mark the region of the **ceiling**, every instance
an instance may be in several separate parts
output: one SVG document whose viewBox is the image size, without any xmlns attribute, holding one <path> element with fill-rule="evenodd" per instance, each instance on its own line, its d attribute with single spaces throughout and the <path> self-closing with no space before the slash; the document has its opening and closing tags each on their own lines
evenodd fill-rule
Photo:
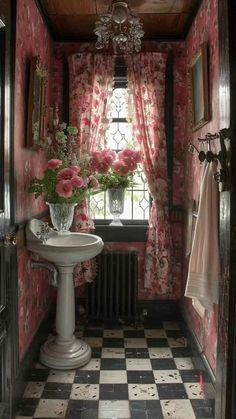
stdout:
<svg viewBox="0 0 236 419">
<path fill-rule="evenodd" d="M 98 15 L 107 11 L 111 0 L 36 0 L 45 18 L 55 40 L 60 41 L 89 41 L 97 39 L 93 32 Z M 169 39 L 177 40 L 184 39 L 195 15 L 200 5 L 201 0 L 130 0 L 129 3 L 131 9 L 139 13 L 140 19 L 143 23 L 143 28 L 145 33 L 144 40 L 171 40 Z"/>
</svg>

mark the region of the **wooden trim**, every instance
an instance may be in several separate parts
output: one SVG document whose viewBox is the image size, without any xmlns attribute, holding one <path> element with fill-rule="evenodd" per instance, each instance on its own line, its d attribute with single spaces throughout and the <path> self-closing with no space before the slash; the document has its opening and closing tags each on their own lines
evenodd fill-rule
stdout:
<svg viewBox="0 0 236 419">
<path fill-rule="evenodd" d="M 155 320 L 173 320 L 173 318 L 177 320 L 181 320 L 181 314 L 179 306 L 179 300 L 170 300 L 164 299 L 162 300 L 137 300 L 137 312 L 141 322 L 146 319 L 148 321 L 150 320 L 155 322 Z"/>
<path fill-rule="evenodd" d="M 220 193 L 220 241 L 221 269 L 222 273 L 219 285 L 219 312 L 218 337 L 216 383 L 216 419 L 234 419 L 236 410 L 236 361 L 235 357 L 236 347 L 236 291 L 235 287 L 236 263 L 236 196 L 235 189 L 231 188 L 229 192 Z M 235 59 L 236 55 L 235 36 L 235 26 L 236 8 L 235 1 L 231 0 L 225 1 L 218 0 L 219 32 L 219 87 L 220 130 L 229 127 L 231 131 L 231 152 L 230 165 L 231 185 L 235 184 L 236 180 L 236 168 L 235 163 L 236 157 L 236 123 L 235 119 L 236 103 L 235 92 L 236 76 L 236 66 Z"/>
<path fill-rule="evenodd" d="M 21 399 L 26 385 L 25 378 L 29 370 L 32 366 L 34 362 L 38 361 L 39 355 L 39 350 L 42 343 L 46 340 L 48 335 L 52 330 L 55 318 L 55 305 L 52 303 L 49 308 L 48 313 L 42 321 L 23 359 L 20 363 L 17 376 L 13 382 L 13 417 L 16 412 L 18 401 Z"/>
<path fill-rule="evenodd" d="M 216 376 L 213 371 L 205 355 L 199 342 L 198 338 L 193 329 L 190 320 L 189 322 L 189 317 L 184 309 L 180 309 L 184 320 L 187 327 L 186 332 L 187 333 L 190 340 L 191 346 L 194 352 L 193 361 L 197 369 L 201 369 L 206 370 L 210 377 L 213 385 L 215 386 L 216 380 Z"/>
<path fill-rule="evenodd" d="M 49 17 L 48 16 L 47 11 L 45 7 L 44 2 L 41 0 L 35 0 L 36 5 L 45 24 L 53 41 L 56 41 L 56 37 L 54 31 L 53 26 Z"/>
</svg>

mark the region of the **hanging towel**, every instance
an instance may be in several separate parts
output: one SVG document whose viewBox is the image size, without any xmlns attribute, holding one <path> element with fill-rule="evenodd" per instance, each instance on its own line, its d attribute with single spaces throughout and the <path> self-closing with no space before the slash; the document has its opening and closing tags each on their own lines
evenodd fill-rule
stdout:
<svg viewBox="0 0 236 419">
<path fill-rule="evenodd" d="M 206 310 L 211 311 L 213 303 L 218 303 L 218 288 L 220 273 L 219 248 L 218 237 L 218 186 L 213 177 L 216 170 L 216 162 L 206 163 L 200 190 L 200 196 L 198 213 L 193 240 L 190 258 L 187 282 L 185 292 L 185 296 L 194 299 L 198 299 L 200 303 Z"/>
</svg>

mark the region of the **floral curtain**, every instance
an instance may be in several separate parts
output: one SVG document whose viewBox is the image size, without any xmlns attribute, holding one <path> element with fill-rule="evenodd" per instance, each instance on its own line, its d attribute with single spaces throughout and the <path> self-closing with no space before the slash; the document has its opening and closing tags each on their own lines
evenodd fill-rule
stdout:
<svg viewBox="0 0 236 419">
<path fill-rule="evenodd" d="M 78 155 L 82 158 L 98 148 L 104 148 L 105 144 L 105 132 L 107 127 L 108 117 L 108 109 L 107 105 L 112 94 L 113 81 L 114 75 L 114 57 L 107 55 L 88 53 L 77 53 L 68 58 L 69 65 L 70 93 L 70 124 L 78 128 Z M 90 228 L 94 228 L 93 222 L 89 217 L 87 202 L 83 202 L 76 207 L 75 216 L 75 223 L 74 225 L 75 231 L 80 231 L 89 232 Z M 89 261 L 78 265 L 75 270 L 75 285 L 79 285 L 92 280 L 95 275 L 95 263 Z"/>
<path fill-rule="evenodd" d="M 144 268 L 144 286 L 150 289 L 160 296 L 169 295 L 172 291 L 172 280 L 171 276 L 172 270 L 172 245 L 169 220 L 168 184 L 167 169 L 167 160 L 164 115 L 165 84 L 166 54 L 160 53 L 142 53 L 140 54 L 126 57 L 128 85 L 132 102 L 133 112 L 133 132 L 141 151 L 143 167 L 152 199 L 152 205 L 149 223 L 149 228 L 146 248 Z"/>
</svg>

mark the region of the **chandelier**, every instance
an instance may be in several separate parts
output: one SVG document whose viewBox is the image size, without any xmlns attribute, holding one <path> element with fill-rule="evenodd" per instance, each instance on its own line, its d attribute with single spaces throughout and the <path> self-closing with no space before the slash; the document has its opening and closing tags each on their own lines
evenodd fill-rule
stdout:
<svg viewBox="0 0 236 419">
<path fill-rule="evenodd" d="M 96 22 L 94 32 L 98 37 L 95 45 L 98 50 L 108 46 L 110 41 L 112 41 L 114 53 L 121 52 L 126 53 L 139 52 L 141 48 L 141 39 L 144 34 L 141 23 L 137 14 L 131 11 L 126 1 L 121 1 L 113 0 L 108 12 L 99 16 L 99 21 Z"/>
</svg>

